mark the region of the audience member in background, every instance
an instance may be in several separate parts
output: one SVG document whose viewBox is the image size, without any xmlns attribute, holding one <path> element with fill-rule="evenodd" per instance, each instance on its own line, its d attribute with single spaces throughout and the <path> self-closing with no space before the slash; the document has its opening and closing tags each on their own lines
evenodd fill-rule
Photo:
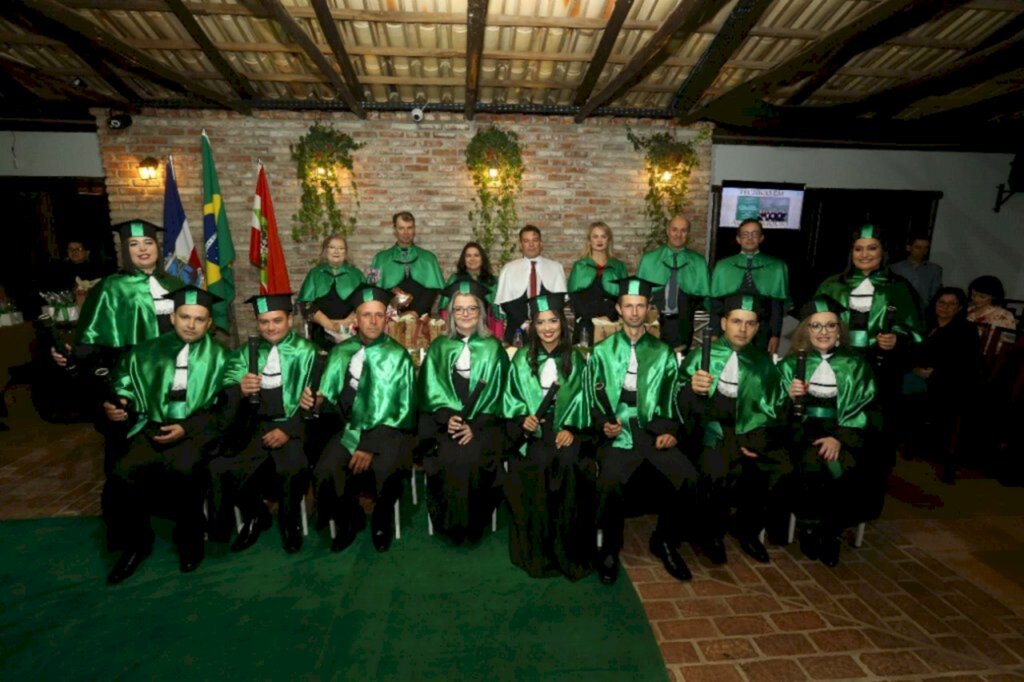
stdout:
<svg viewBox="0 0 1024 682">
<path fill-rule="evenodd" d="M 768 312 L 767 318 L 761 326 L 753 344 L 773 356 L 778 350 L 785 309 L 790 305 L 788 267 L 783 260 L 760 253 L 760 246 L 764 239 L 764 230 L 759 220 L 747 219 L 740 224 L 737 230 L 736 240 L 741 250 L 739 254 L 721 260 L 715 266 L 711 282 L 711 294 L 716 303 L 724 297 L 736 293 L 757 295 Z M 720 311 L 716 309 L 710 321 L 712 330 L 719 330 Z"/>
<path fill-rule="evenodd" d="M 431 310 L 437 295 L 442 287 L 444 279 L 435 255 L 431 252 L 414 244 L 416 233 L 416 220 L 412 213 L 403 211 L 393 215 L 392 219 L 396 245 L 377 253 L 372 262 L 372 268 L 380 274 L 377 285 L 396 294 L 403 292 L 409 294 L 412 298 L 408 308 L 419 316 L 427 315 Z"/>
<path fill-rule="evenodd" d="M 982 339 L 983 352 L 990 360 L 998 353 L 1003 344 L 1009 345 L 1014 342 L 1014 335 L 999 333 L 999 338 L 994 338 L 997 329 L 1013 330 L 1018 326 L 1013 313 L 1002 306 L 1005 299 L 1003 284 L 996 276 L 984 275 L 973 280 L 968 286 L 969 305 L 967 311 L 967 320 L 979 326 L 978 332 Z M 988 325 L 988 330 L 981 325 Z"/>
<path fill-rule="evenodd" d="M 585 331 L 589 340 L 588 347 L 594 344 L 594 319 L 616 321 L 619 317 L 615 309 L 616 298 L 614 282 L 629 275 L 626 265 L 614 256 L 612 231 L 604 222 L 592 222 L 589 227 L 587 242 L 580 259 L 573 264 L 567 286 L 575 318 L 574 343 L 579 343 Z"/>
<path fill-rule="evenodd" d="M 46 282 L 47 289 L 51 291 L 74 291 L 79 305 L 83 300 L 94 282 L 100 279 L 107 273 L 101 266 L 90 259 L 90 251 L 86 247 L 84 241 L 77 237 L 72 237 L 67 243 L 66 251 L 67 257 L 54 264 Z"/>
<path fill-rule="evenodd" d="M 651 302 L 659 311 L 660 337 L 674 348 L 688 349 L 692 340 L 694 314 L 699 307 L 703 307 L 710 292 L 710 279 L 707 264 L 703 256 L 686 247 L 690 226 L 687 218 L 677 215 L 672 218 L 666 228 L 667 243 L 643 255 L 636 273 L 638 277 L 654 284 L 656 288 Z"/>
<path fill-rule="evenodd" d="M 924 430 L 930 437 L 926 439 L 930 448 L 938 448 L 945 464 L 943 479 L 951 484 L 956 478 L 956 438 L 959 433 L 961 420 L 968 411 L 970 406 L 981 398 L 979 394 L 982 360 L 977 330 L 966 318 L 967 297 L 960 288 L 944 287 L 938 290 L 928 314 L 928 331 L 923 343 L 915 350 L 912 373 L 925 382 L 927 387 L 922 417 Z"/>
<path fill-rule="evenodd" d="M 523 257 L 506 263 L 500 272 L 497 292 L 494 300 L 502 309 L 506 316 L 505 342 L 514 342 L 517 330 L 523 339 L 529 320 L 527 301 L 537 296 L 550 293 L 566 293 L 566 285 L 564 269 L 560 263 L 542 256 L 542 237 L 540 229 L 533 225 L 527 225 L 519 231 L 519 245 Z"/>
<path fill-rule="evenodd" d="M 321 247 L 320 262 L 310 270 L 303 282 L 297 300 L 301 306 L 303 317 L 310 326 L 309 339 L 322 349 L 329 350 L 340 340 L 341 327 L 351 325 L 354 319 L 353 310 L 346 300 L 364 280 L 363 273 L 348 263 L 347 239 L 339 235 L 331 235 L 324 240 Z"/>
<path fill-rule="evenodd" d="M 908 238 L 906 246 L 907 259 L 895 263 L 890 267 L 891 271 L 907 280 L 911 285 L 918 295 L 920 304 L 924 306 L 933 301 L 936 294 L 942 285 L 942 267 L 937 264 L 928 261 L 930 246 L 930 237 L 923 235 L 912 235 Z"/>
<path fill-rule="evenodd" d="M 445 283 L 445 289 L 458 280 L 474 280 L 486 289 L 487 318 L 486 322 L 489 329 L 494 337 L 500 340 L 504 337 L 505 318 L 500 308 L 493 303 L 498 280 L 492 271 L 490 260 L 485 249 L 478 242 L 469 242 L 463 248 L 457 263 L 455 272 L 449 276 Z M 442 292 L 439 302 L 439 309 L 445 317 L 450 303 L 448 297 Z"/>
</svg>

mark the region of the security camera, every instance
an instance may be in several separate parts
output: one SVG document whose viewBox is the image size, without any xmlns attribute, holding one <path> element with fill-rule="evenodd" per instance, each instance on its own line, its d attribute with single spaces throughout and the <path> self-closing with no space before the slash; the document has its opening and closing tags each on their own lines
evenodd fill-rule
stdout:
<svg viewBox="0 0 1024 682">
<path fill-rule="evenodd" d="M 122 113 L 118 114 L 111 114 L 107 120 L 107 127 L 112 130 L 120 130 L 131 126 L 133 121 L 131 116 L 126 113 Z"/>
<path fill-rule="evenodd" d="M 417 107 L 412 110 L 410 114 L 412 121 L 418 123 L 424 120 L 424 112 L 422 108 Z"/>
</svg>

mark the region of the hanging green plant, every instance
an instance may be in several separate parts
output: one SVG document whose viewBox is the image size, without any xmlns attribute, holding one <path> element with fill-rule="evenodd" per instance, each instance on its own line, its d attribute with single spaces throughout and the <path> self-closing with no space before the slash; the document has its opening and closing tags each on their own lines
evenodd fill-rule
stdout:
<svg viewBox="0 0 1024 682">
<path fill-rule="evenodd" d="M 469 212 L 469 219 L 473 224 L 473 238 L 481 244 L 500 265 L 510 259 L 515 252 L 518 223 L 516 200 L 521 191 L 521 182 L 524 169 L 521 150 L 516 133 L 491 126 L 476 133 L 466 148 L 466 164 L 477 192 L 474 210 Z"/>
<path fill-rule="evenodd" d="M 343 190 L 339 177 L 347 176 L 352 202 L 355 208 L 359 207 L 358 189 L 353 172 L 353 153 L 365 145 L 356 142 L 348 134 L 315 122 L 297 144 L 290 147 L 302 191 L 299 213 L 293 215 L 294 224 L 292 234 L 294 240 L 298 242 L 307 240 L 318 241 L 333 233 L 346 236 L 356 228 L 356 220 L 354 213 L 345 213 L 340 206 Z"/>
<path fill-rule="evenodd" d="M 645 213 L 650 227 L 645 242 L 645 250 L 664 244 L 666 236 L 665 231 L 668 223 L 674 215 L 681 213 L 686 205 L 690 177 L 693 169 L 699 165 L 698 146 L 707 139 L 709 132 L 706 127 L 695 137 L 685 141 L 675 139 L 669 132 L 660 132 L 644 136 L 636 134 L 627 126 L 627 137 L 636 151 L 644 153 L 644 164 L 648 180 L 648 191 L 645 197 Z"/>
</svg>

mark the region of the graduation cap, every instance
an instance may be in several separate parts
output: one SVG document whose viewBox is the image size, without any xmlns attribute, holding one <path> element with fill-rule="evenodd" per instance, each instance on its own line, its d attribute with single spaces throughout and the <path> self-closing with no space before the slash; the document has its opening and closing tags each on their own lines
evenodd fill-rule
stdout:
<svg viewBox="0 0 1024 682">
<path fill-rule="evenodd" d="M 447 297 L 449 301 L 453 300 L 456 295 L 472 295 L 479 299 L 486 308 L 487 304 L 486 296 L 490 293 L 486 287 L 475 280 L 467 277 L 463 277 L 455 280 L 441 291 L 441 295 Z"/>
<path fill-rule="evenodd" d="M 541 312 L 554 311 L 560 310 L 564 307 L 565 295 L 561 293 L 549 293 L 542 294 L 528 300 L 527 304 L 531 317 Z"/>
<path fill-rule="evenodd" d="M 222 298 L 207 291 L 191 285 L 187 285 L 163 297 L 163 298 L 173 300 L 176 309 L 184 305 L 199 305 L 211 310 L 214 304 L 223 300 Z"/>
<path fill-rule="evenodd" d="M 798 309 L 796 316 L 802 320 L 818 313 L 823 313 L 830 312 L 839 316 L 848 309 L 829 295 L 817 295 L 808 301 Z"/>
<path fill-rule="evenodd" d="M 292 299 L 292 292 L 252 296 L 244 302 L 253 305 L 254 312 L 257 316 L 261 314 L 276 311 L 283 311 L 290 314 L 293 310 Z"/>
<path fill-rule="evenodd" d="M 627 295 L 640 296 L 650 299 L 652 294 L 652 290 L 656 285 L 650 281 L 634 276 L 620 278 L 613 282 L 613 290 L 618 297 Z"/>
<path fill-rule="evenodd" d="M 163 231 L 163 228 L 140 218 L 115 224 L 111 228 L 112 231 L 117 232 L 122 240 L 126 240 L 131 238 L 148 237 L 155 240 L 159 231 Z"/>
<path fill-rule="evenodd" d="M 394 296 L 394 293 L 371 284 L 361 284 L 346 298 L 346 303 L 354 309 L 358 308 L 362 304 L 371 301 L 378 301 L 387 306 Z"/>
<path fill-rule="evenodd" d="M 852 237 L 854 241 L 861 239 L 875 239 L 883 242 L 883 235 L 881 229 L 875 225 L 868 223 L 870 224 L 865 224 L 854 230 Z"/>
<path fill-rule="evenodd" d="M 722 314 L 726 316 L 734 310 L 742 310 L 756 313 L 760 319 L 764 314 L 761 298 L 755 295 L 737 293 L 720 299 L 722 306 Z"/>
</svg>

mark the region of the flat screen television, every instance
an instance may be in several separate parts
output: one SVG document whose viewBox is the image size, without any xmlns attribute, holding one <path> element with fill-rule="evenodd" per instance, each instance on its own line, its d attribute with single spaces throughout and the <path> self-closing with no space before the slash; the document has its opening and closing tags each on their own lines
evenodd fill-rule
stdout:
<svg viewBox="0 0 1024 682">
<path fill-rule="evenodd" d="M 798 230 L 800 226 L 804 197 L 804 184 L 733 181 L 722 181 L 719 227 L 736 228 L 743 220 L 756 219 L 760 221 L 764 229 L 779 229 Z"/>
</svg>

